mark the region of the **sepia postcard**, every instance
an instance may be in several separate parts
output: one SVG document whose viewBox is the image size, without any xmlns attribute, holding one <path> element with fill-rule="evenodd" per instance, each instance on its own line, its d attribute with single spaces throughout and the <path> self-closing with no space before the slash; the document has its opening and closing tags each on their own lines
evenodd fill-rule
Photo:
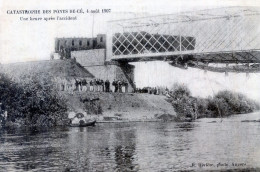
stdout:
<svg viewBox="0 0 260 172">
<path fill-rule="evenodd" d="M 260 171 L 260 2 L 252 0 L 119 0 L 0 0 L 0 172 L 33 171 L 89 172 L 96 171 L 138 172 L 193 171 Z"/>
</svg>

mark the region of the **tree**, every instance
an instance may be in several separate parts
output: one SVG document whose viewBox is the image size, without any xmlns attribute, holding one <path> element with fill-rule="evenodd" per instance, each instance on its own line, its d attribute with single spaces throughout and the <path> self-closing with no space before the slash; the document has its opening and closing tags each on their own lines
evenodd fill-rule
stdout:
<svg viewBox="0 0 260 172">
<path fill-rule="evenodd" d="M 67 113 L 67 108 L 65 100 L 59 95 L 54 86 L 51 80 L 51 77 L 47 75 L 33 74 L 29 76 L 23 76 L 21 82 L 17 83 L 13 81 L 5 75 L 0 74 L 1 79 L 0 82 L 0 100 L 5 106 L 8 113 L 8 118 L 7 120 L 15 122 L 18 119 L 22 119 L 25 125 L 37 125 L 35 126 L 44 125 L 49 126 L 60 125 L 62 120 L 66 120 L 67 118 L 66 111 Z"/>
</svg>

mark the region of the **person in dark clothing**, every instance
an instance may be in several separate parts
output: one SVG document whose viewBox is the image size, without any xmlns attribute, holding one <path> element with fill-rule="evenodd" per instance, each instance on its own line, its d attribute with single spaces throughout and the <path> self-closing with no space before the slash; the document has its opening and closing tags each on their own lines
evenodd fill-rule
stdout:
<svg viewBox="0 0 260 172">
<path fill-rule="evenodd" d="M 94 89 L 93 86 L 93 81 L 91 79 L 90 84 L 90 90 L 92 93 Z"/>
<path fill-rule="evenodd" d="M 119 79 L 118 84 L 118 90 L 121 94 L 122 92 L 122 83 Z"/>
<path fill-rule="evenodd" d="M 101 88 L 101 92 L 104 92 L 104 82 L 101 78 L 100 82 Z"/>
<path fill-rule="evenodd" d="M 109 80 L 106 80 L 105 83 L 105 92 L 110 92 L 110 84 Z"/>
<path fill-rule="evenodd" d="M 101 82 L 100 84 L 100 79 L 97 79 L 96 82 L 97 88 L 97 92 L 100 92 L 100 86 Z"/>
<path fill-rule="evenodd" d="M 115 79 L 112 84 L 115 88 L 114 91 L 114 92 L 118 92 L 118 83 Z"/>
<path fill-rule="evenodd" d="M 97 79 L 94 79 L 93 85 L 94 87 L 94 92 L 98 91 L 97 90 Z"/>
<path fill-rule="evenodd" d="M 102 84 L 100 79 L 99 78 L 97 84 L 98 82 L 98 91 L 101 92 L 102 90 L 101 91 Z"/>
<path fill-rule="evenodd" d="M 108 83 L 108 87 L 107 91 L 110 92 L 111 91 L 110 88 L 110 81 L 108 80 L 107 79 Z"/>
<path fill-rule="evenodd" d="M 79 91 L 82 91 L 82 80 L 80 78 L 78 82 L 79 84 Z"/>
<path fill-rule="evenodd" d="M 125 93 L 129 92 L 128 91 L 128 83 L 126 82 L 124 83 L 125 87 Z"/>
<path fill-rule="evenodd" d="M 75 85 L 77 91 L 79 88 L 79 82 L 76 78 L 75 81 Z"/>
<path fill-rule="evenodd" d="M 86 79 L 83 79 L 82 82 L 82 91 L 87 91 L 87 83 Z"/>
<path fill-rule="evenodd" d="M 105 92 L 107 92 L 108 82 L 107 81 L 109 80 L 106 80 L 104 84 L 105 86 Z"/>
</svg>

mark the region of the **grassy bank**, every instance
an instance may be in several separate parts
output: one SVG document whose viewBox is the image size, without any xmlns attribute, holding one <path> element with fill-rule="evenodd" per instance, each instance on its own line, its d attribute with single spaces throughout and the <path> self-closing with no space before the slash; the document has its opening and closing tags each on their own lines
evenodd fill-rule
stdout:
<svg viewBox="0 0 260 172">
<path fill-rule="evenodd" d="M 38 73 L 27 75 L 20 75 L 19 83 L 12 80 L 6 75 L 0 73 L 0 100 L 8 114 L 6 122 L 6 126 L 46 126 L 48 127 L 62 125 L 68 125 L 69 121 L 69 114 L 79 112 L 87 115 L 87 117 L 96 119 L 100 122 L 127 121 L 151 121 L 166 120 L 179 121 L 194 120 L 198 118 L 209 117 L 226 117 L 234 114 L 249 113 L 260 109 L 258 104 L 241 94 L 228 91 L 221 91 L 212 97 L 206 98 L 197 98 L 192 96 L 190 91 L 185 85 L 175 84 L 173 88 L 169 91 L 168 99 L 163 95 L 159 95 L 132 93 L 115 93 L 93 92 L 81 92 L 75 91 L 72 93 L 61 91 L 57 91 L 51 76 L 47 73 L 42 74 Z"/>
<path fill-rule="evenodd" d="M 72 94 L 63 91 L 63 95 L 66 99 L 68 103 L 68 107 L 69 111 L 74 112 L 80 112 L 98 120 L 100 122 L 111 121 L 108 119 L 119 119 L 115 121 L 151 121 L 158 120 L 166 115 L 172 119 L 177 116 L 174 109 L 170 103 L 166 101 L 166 97 L 162 95 L 139 94 L 133 93 L 115 93 L 93 92 L 75 92 Z"/>
<path fill-rule="evenodd" d="M 168 119 L 173 120 L 176 116 L 174 109 L 169 102 L 166 101 L 166 97 L 162 95 L 137 94 L 129 93 L 115 93 L 93 92 L 81 92 L 75 91 L 71 93 L 63 91 L 57 91 L 55 84 L 51 78 L 51 76 L 45 73 L 46 74 L 34 74 L 22 76 L 18 83 L 14 81 L 4 74 L 0 74 L 0 100 L 8 113 L 6 122 L 6 126 L 46 126 L 48 127 L 62 125 L 68 125 L 69 121 L 68 114 L 71 112 L 77 113 L 78 112 L 84 113 L 88 117 L 94 118 L 101 122 L 108 121 L 116 119 L 116 121 L 151 121 L 160 120 L 166 116 Z"/>
</svg>

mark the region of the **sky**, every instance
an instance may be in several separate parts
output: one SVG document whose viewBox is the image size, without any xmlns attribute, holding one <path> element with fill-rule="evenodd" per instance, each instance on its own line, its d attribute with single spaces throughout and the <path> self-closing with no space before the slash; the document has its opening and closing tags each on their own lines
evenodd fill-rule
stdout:
<svg viewBox="0 0 260 172">
<path fill-rule="evenodd" d="M 148 15 L 167 14 L 211 8 L 225 7 L 230 6 L 260 6 L 259 1 L 255 0 L 185 0 L 115 0 L 45 0 L 0 0 L 0 63 L 9 63 L 39 60 L 48 60 L 51 54 L 54 50 L 54 41 L 55 37 L 92 37 L 99 33 L 106 33 L 107 29 L 107 21 L 111 20 L 124 19 Z M 241 92 L 256 100 L 260 100 L 260 78 L 259 74 L 252 74 L 248 77 L 244 74 L 230 74 L 226 76 L 222 74 L 210 72 L 204 73 L 204 71 L 195 69 L 182 70 L 171 66 L 165 62 L 144 62 L 140 63 L 135 63 L 135 80 L 138 87 L 149 86 L 164 86 L 171 87 L 174 82 L 187 84 L 191 90 L 194 96 L 198 96 L 205 97 L 216 94 L 218 90 L 229 89 Z M 7 14 L 7 10 L 38 10 L 82 9 L 85 13 L 80 14 L 23 15 Z M 77 21 L 21 21 L 19 17 L 47 17 L 56 16 L 77 16 Z M 111 14 L 94 14 L 94 26 L 93 23 L 93 14 L 86 13 L 86 10 L 94 10 L 96 9 L 111 9 Z"/>
</svg>

